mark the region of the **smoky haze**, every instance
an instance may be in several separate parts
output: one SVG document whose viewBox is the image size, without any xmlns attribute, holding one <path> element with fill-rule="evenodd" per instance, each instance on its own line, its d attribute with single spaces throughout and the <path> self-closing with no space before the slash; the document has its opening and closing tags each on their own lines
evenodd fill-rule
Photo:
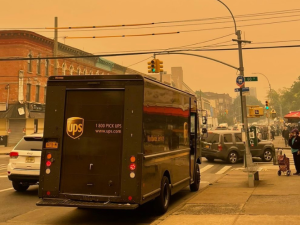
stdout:
<svg viewBox="0 0 300 225">
<path fill-rule="evenodd" d="M 93 0 L 85 1 L 44 1 L 26 0 L 28 1 L 3 1 L 0 17 L 3 22 L 0 29 L 26 28 L 50 38 L 54 37 L 52 30 L 37 30 L 29 28 L 54 27 L 54 16 L 58 17 L 59 26 L 70 26 L 144 23 L 165 21 L 197 19 L 230 16 L 226 8 L 215 0 L 194 0 L 182 1 L 166 0 L 140 1 L 136 0 L 122 1 L 118 0 L 102 1 Z M 198 42 L 202 42 L 222 36 L 232 34 L 224 38 L 192 46 L 204 46 L 228 41 L 224 47 L 236 47 L 231 40 L 235 37 L 232 19 L 228 18 L 226 23 L 203 24 L 199 22 L 189 22 L 182 26 L 169 26 L 173 24 L 160 24 L 164 27 L 158 27 L 151 29 L 143 29 L 139 27 L 134 29 L 101 29 L 79 31 L 75 30 L 59 31 L 59 41 L 66 44 L 91 53 L 130 51 L 159 49 L 165 49 L 192 44 Z M 209 60 L 187 56 L 173 55 L 163 55 L 158 58 L 164 62 L 164 70 L 170 72 L 172 67 L 182 66 L 184 74 L 184 82 L 194 90 L 211 91 L 221 93 L 229 93 L 233 98 L 237 95 L 232 91 L 236 88 L 235 79 L 238 72 L 233 69 Z M 299 48 L 284 49 L 243 50 L 245 73 L 248 77 L 254 72 L 259 72 L 267 75 L 274 90 L 290 86 L 299 76 L 300 65 L 298 59 Z M 242 35 L 244 39 L 252 41 L 252 45 L 247 43 L 246 47 L 299 44 L 299 42 L 271 43 L 267 44 L 254 44 L 260 42 L 269 42 L 287 40 L 300 40 L 300 32 L 298 28 L 300 23 L 300 13 L 265 15 L 261 17 L 236 18 L 238 29 L 242 30 Z M 235 16 L 248 14 L 296 9 L 300 9 L 300 1 L 292 0 L 283 1 L 279 0 L 224 0 Z M 152 55 L 112 57 L 108 59 L 124 66 L 134 65 L 130 67 L 147 74 L 147 58 Z M 85 39 L 65 39 L 64 36 L 98 36 L 155 33 L 181 31 L 179 34 L 156 36 L 117 38 Z M 238 51 L 214 51 L 212 52 L 199 52 L 199 54 L 217 59 L 238 67 Z M 253 86 L 257 87 L 258 98 L 264 102 L 268 89 L 268 83 L 263 76 L 258 75 L 260 81 L 253 83 L 247 83 L 246 86 Z M 256 24 L 296 20 L 292 22 L 277 23 L 258 26 L 242 26 L 245 25 Z M 190 32 L 181 32 L 183 31 L 217 28 L 228 27 L 228 28 Z M 268 17 L 277 17 L 263 20 L 241 21 L 249 19 L 266 18 Z M 203 21 L 203 23 L 212 23 L 217 21 L 213 20 Z M 146 61 L 137 64 L 141 59 Z"/>
</svg>

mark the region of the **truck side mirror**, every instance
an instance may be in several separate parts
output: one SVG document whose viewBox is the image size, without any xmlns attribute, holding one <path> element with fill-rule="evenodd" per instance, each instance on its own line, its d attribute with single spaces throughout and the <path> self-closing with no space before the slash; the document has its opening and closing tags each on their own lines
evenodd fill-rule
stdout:
<svg viewBox="0 0 300 225">
<path fill-rule="evenodd" d="M 206 128 L 202 128 L 202 133 L 205 134 L 207 133 L 207 129 Z"/>
</svg>

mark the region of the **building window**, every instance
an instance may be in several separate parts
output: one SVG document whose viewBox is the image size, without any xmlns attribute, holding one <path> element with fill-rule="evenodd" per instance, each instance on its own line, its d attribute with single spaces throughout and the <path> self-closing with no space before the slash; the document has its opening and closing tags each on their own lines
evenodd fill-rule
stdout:
<svg viewBox="0 0 300 225">
<path fill-rule="evenodd" d="M 31 100 L 31 84 L 27 84 L 26 93 L 26 101 L 30 102 Z"/>
<path fill-rule="evenodd" d="M 48 76 L 49 76 L 49 61 L 47 58 L 45 61 L 45 75 Z"/>
<path fill-rule="evenodd" d="M 70 75 L 73 75 L 73 71 L 74 69 L 72 65 L 70 67 Z"/>
<path fill-rule="evenodd" d="M 40 75 L 41 73 L 41 59 L 39 59 L 41 58 L 37 59 L 37 74 Z M 40 56 L 39 55 L 39 57 L 40 57 Z"/>
<path fill-rule="evenodd" d="M 31 61 L 32 56 L 30 52 L 28 55 L 29 60 L 27 60 L 27 71 L 31 73 L 32 71 L 32 59 Z"/>
<path fill-rule="evenodd" d="M 40 86 L 38 85 L 36 85 L 36 91 L 35 98 L 35 102 L 39 102 Z"/>
<path fill-rule="evenodd" d="M 47 87 L 44 87 L 44 103 L 46 103 L 46 97 L 47 91 Z"/>
<path fill-rule="evenodd" d="M 66 75 L 66 64 L 64 62 L 62 65 L 62 71 L 63 75 Z"/>
</svg>

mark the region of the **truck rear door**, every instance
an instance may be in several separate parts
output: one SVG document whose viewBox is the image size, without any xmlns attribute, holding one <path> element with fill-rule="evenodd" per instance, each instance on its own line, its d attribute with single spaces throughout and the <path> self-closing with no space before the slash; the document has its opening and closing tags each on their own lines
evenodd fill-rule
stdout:
<svg viewBox="0 0 300 225">
<path fill-rule="evenodd" d="M 108 196 L 115 196 L 120 195 L 121 181 L 122 136 L 124 105 L 124 90 L 120 89 L 101 89 L 93 90 L 85 89 L 81 90 L 77 89 L 71 89 L 66 91 L 65 116 L 64 123 L 65 129 L 62 148 L 62 163 L 60 185 L 60 193 L 71 194 L 84 194 Z"/>
</svg>

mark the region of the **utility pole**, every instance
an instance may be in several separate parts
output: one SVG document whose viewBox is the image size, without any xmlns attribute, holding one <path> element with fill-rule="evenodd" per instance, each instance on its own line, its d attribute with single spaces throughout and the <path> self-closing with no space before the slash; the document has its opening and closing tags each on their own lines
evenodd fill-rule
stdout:
<svg viewBox="0 0 300 225">
<path fill-rule="evenodd" d="M 241 87 L 240 88 L 241 104 L 242 118 L 245 135 L 245 163 L 246 167 L 250 169 L 253 165 L 252 154 L 251 156 L 250 148 L 248 140 L 249 135 L 248 124 L 247 113 L 246 100 L 246 96 L 243 95 L 242 92 L 244 85 Z M 233 41 L 237 41 L 238 45 L 239 59 L 239 66 L 240 76 L 244 76 L 243 56 L 242 55 L 242 43 L 252 43 L 241 39 L 241 31 L 239 30 L 236 31 L 237 39 L 233 39 Z"/>
<path fill-rule="evenodd" d="M 57 57 L 58 47 L 58 28 L 57 30 L 58 26 L 58 17 L 55 17 L 54 26 L 55 27 L 54 32 L 54 45 L 53 56 L 56 57 Z M 56 59 L 54 59 L 54 75 L 58 75 L 58 60 Z"/>
</svg>

